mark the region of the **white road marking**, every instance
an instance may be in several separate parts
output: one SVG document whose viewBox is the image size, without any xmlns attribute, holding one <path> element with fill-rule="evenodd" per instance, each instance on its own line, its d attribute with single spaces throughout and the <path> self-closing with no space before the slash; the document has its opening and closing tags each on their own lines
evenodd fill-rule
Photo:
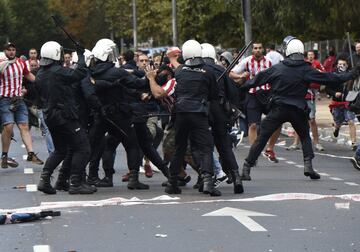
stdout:
<svg viewBox="0 0 360 252">
<path fill-rule="evenodd" d="M 343 179 L 335 177 L 329 177 L 329 179 L 336 181 L 343 181 Z"/>
<path fill-rule="evenodd" d="M 325 173 L 318 173 L 322 176 L 331 176 L 329 174 Z"/>
<path fill-rule="evenodd" d="M 23 160 L 27 160 L 27 155 L 24 155 L 22 156 Z"/>
<path fill-rule="evenodd" d="M 33 246 L 33 252 L 50 252 L 50 246 L 48 245 L 37 245 Z"/>
<path fill-rule="evenodd" d="M 249 217 L 250 216 L 274 216 L 276 215 L 261 213 L 262 212 L 249 211 L 247 210 L 228 207 L 227 207 L 202 215 L 203 216 L 230 216 L 237 220 L 238 221 L 251 231 L 254 232 L 266 232 L 267 230 L 259 224 Z"/>
<path fill-rule="evenodd" d="M 346 203 L 335 203 L 335 208 L 338 209 L 349 209 L 350 207 L 350 203 L 348 202 Z"/>
<path fill-rule="evenodd" d="M 289 230 L 293 231 L 305 231 L 308 229 L 300 228 L 296 228 L 292 229 Z"/>
<path fill-rule="evenodd" d="M 36 192 L 37 190 L 37 185 L 35 184 L 30 184 L 26 185 L 26 191 L 29 192 Z"/>
<path fill-rule="evenodd" d="M 281 161 L 286 160 L 286 158 L 281 157 L 277 157 L 277 159 Z"/>
<path fill-rule="evenodd" d="M 352 182 L 343 182 L 346 184 L 350 186 L 359 186 L 359 184 Z"/>
<path fill-rule="evenodd" d="M 24 168 L 24 174 L 33 174 L 34 172 L 33 173 L 33 168 Z"/>
<path fill-rule="evenodd" d="M 297 164 L 295 162 L 291 161 L 286 161 L 287 164 Z"/>
<path fill-rule="evenodd" d="M 26 147 L 23 143 L 21 146 L 21 148 L 25 148 Z"/>
<path fill-rule="evenodd" d="M 191 201 L 183 201 L 178 197 L 171 197 L 167 195 L 164 195 L 153 198 L 143 200 L 133 197 L 135 198 L 128 199 L 119 197 L 93 201 L 70 201 L 48 202 L 43 202 L 38 206 L 28 207 L 13 209 L 0 209 L 0 213 L 15 212 L 19 213 L 30 212 L 38 212 L 48 210 L 52 210 L 68 208 L 83 207 L 118 206 L 147 205 L 165 205 L 188 204 L 218 203 L 225 202 L 261 202 L 268 201 L 272 202 L 290 200 L 310 200 L 333 199 L 340 199 L 350 201 L 360 202 L 360 194 L 327 195 L 304 193 L 281 193 L 277 194 L 273 194 L 249 198 L 221 199 L 215 199 Z"/>
<path fill-rule="evenodd" d="M 299 168 L 304 168 L 304 165 L 294 165 Z"/>
</svg>

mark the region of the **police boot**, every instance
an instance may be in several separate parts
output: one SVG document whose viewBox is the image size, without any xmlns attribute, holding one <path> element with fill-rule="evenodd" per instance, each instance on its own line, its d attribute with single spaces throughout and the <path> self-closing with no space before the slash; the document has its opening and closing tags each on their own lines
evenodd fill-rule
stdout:
<svg viewBox="0 0 360 252">
<path fill-rule="evenodd" d="M 99 180 L 95 185 L 97 187 L 113 187 L 113 175 L 106 175 L 103 179 Z"/>
<path fill-rule="evenodd" d="M 81 175 L 71 175 L 70 178 L 70 183 L 69 194 L 93 194 L 94 192 L 92 188 L 88 185 L 82 182 L 82 178 Z"/>
<path fill-rule="evenodd" d="M 244 190 L 241 177 L 238 170 L 234 171 L 232 171 L 231 174 L 233 182 L 234 188 L 234 193 L 236 194 L 240 194 L 244 192 Z"/>
<path fill-rule="evenodd" d="M 97 192 L 97 190 L 96 186 L 89 184 L 86 179 L 86 174 L 84 171 L 81 176 L 81 182 L 84 187 L 89 189 L 93 191 L 93 192 Z"/>
<path fill-rule="evenodd" d="M 311 178 L 311 179 L 316 180 L 321 178 L 321 177 L 317 172 L 313 170 L 312 164 L 312 160 L 310 159 L 304 159 L 304 175 Z"/>
<path fill-rule="evenodd" d="M 166 186 L 165 191 L 168 194 L 181 194 L 181 190 L 178 186 L 178 176 L 171 176 L 170 175 L 169 180 Z"/>
<path fill-rule="evenodd" d="M 130 173 L 129 177 L 128 186 L 127 184 L 128 189 L 133 190 L 135 189 L 140 190 L 145 190 L 149 189 L 149 186 L 140 182 L 139 181 L 138 176 L 139 178 L 139 172 L 135 170 L 131 170 Z"/>
<path fill-rule="evenodd" d="M 54 188 L 59 191 L 68 191 L 69 189 L 69 183 L 68 178 L 65 173 L 64 173 L 60 171 L 58 175 L 58 178 L 55 184 L 55 186 Z"/>
<path fill-rule="evenodd" d="M 38 191 L 40 191 L 46 194 L 56 194 L 56 190 L 52 187 L 50 182 L 51 174 L 50 172 L 46 171 L 42 171 L 42 172 L 39 183 L 37 187 L 38 187 Z"/>
<path fill-rule="evenodd" d="M 245 161 L 243 165 L 243 168 L 241 178 L 243 180 L 249 181 L 251 180 L 250 173 L 251 168 L 250 163 L 249 165 L 247 161 Z"/>
<path fill-rule="evenodd" d="M 203 177 L 203 193 L 206 194 L 210 194 L 210 196 L 221 196 L 221 192 L 214 187 L 214 182 L 211 174 L 207 173 L 205 173 Z"/>
</svg>

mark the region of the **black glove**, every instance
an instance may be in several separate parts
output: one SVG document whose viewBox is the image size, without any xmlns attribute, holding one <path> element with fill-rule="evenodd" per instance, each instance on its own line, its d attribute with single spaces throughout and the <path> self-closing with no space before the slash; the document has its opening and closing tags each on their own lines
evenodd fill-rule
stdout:
<svg viewBox="0 0 360 252">
<path fill-rule="evenodd" d="M 85 51 L 85 47 L 83 46 L 78 42 L 75 44 L 76 53 L 77 51 L 78 56 L 83 55 Z"/>
</svg>

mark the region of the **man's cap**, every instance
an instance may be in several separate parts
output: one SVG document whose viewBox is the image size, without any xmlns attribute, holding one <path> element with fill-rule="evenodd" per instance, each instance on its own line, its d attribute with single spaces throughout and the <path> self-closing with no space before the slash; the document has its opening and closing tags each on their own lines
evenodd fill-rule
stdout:
<svg viewBox="0 0 360 252">
<path fill-rule="evenodd" d="M 179 47 L 171 47 L 167 49 L 166 54 L 166 55 L 172 57 L 170 56 L 174 56 L 181 53 L 181 51 Z"/>
<path fill-rule="evenodd" d="M 8 42 L 4 44 L 4 50 L 5 50 L 11 47 L 16 48 L 15 44 L 11 42 Z"/>
</svg>

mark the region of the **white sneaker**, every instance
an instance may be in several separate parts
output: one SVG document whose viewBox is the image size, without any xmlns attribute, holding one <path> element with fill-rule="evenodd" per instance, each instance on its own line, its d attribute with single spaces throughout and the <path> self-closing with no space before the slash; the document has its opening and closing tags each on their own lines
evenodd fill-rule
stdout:
<svg viewBox="0 0 360 252">
<path fill-rule="evenodd" d="M 241 143 L 243 139 L 244 133 L 244 131 L 242 131 L 238 134 L 236 134 L 236 141 L 234 145 L 235 148 L 239 147 L 239 146 Z"/>
<path fill-rule="evenodd" d="M 321 144 L 317 143 L 319 144 L 317 144 L 314 146 L 317 151 L 324 151 L 324 149 Z"/>
<path fill-rule="evenodd" d="M 285 149 L 288 150 L 299 150 L 300 148 L 301 147 L 297 144 L 293 144 L 289 146 Z"/>
</svg>

